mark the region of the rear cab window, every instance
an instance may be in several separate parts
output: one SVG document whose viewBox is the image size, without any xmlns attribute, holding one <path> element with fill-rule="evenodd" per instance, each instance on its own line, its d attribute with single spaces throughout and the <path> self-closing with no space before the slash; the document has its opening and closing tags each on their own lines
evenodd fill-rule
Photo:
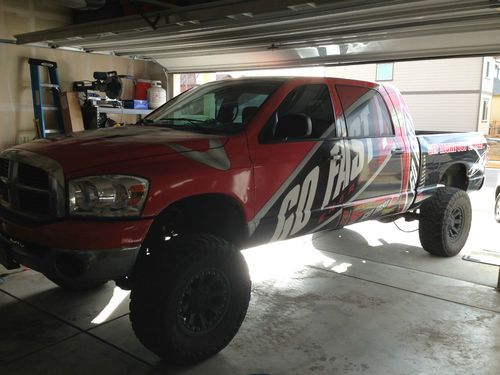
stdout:
<svg viewBox="0 0 500 375">
<path fill-rule="evenodd" d="M 387 106 L 381 94 L 377 91 L 366 87 L 345 85 L 336 85 L 336 89 L 342 106 L 346 123 L 348 138 L 363 138 L 390 137 L 394 136 L 394 129 Z"/>
</svg>

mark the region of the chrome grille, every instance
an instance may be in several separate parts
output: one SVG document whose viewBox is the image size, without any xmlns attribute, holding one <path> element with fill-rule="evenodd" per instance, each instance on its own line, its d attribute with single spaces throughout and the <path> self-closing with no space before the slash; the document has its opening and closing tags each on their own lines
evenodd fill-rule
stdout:
<svg viewBox="0 0 500 375">
<path fill-rule="evenodd" d="M 60 217 L 65 214 L 64 183 L 62 169 L 57 162 L 44 156 L 21 150 L 14 150 L 3 152 L 0 158 L 0 205 L 9 212 L 35 220 L 46 220 Z"/>
</svg>

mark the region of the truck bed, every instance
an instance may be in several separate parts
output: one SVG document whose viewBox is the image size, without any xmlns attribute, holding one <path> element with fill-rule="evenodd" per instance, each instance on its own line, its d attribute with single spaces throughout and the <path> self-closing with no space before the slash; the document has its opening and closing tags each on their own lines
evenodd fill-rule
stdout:
<svg viewBox="0 0 500 375">
<path fill-rule="evenodd" d="M 465 190 L 477 190 L 481 188 L 484 178 L 484 171 L 486 162 L 487 150 L 487 143 L 483 134 L 478 132 L 461 133 L 424 131 L 416 132 L 418 141 L 420 146 L 420 164 L 419 179 L 417 187 L 417 193 L 431 190 L 444 182 L 442 178 L 454 178 L 456 181 L 448 181 L 447 185 L 462 188 Z"/>
</svg>

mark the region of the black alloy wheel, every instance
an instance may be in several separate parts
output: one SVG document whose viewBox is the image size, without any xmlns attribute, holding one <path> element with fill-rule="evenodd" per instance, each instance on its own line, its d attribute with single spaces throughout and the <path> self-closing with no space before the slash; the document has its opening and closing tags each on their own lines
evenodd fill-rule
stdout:
<svg viewBox="0 0 500 375">
<path fill-rule="evenodd" d="M 448 234 L 453 241 L 458 239 L 462 233 L 464 221 L 464 211 L 462 207 L 455 207 L 452 211 L 449 217 L 448 222 Z"/>
<path fill-rule="evenodd" d="M 214 355 L 226 347 L 236 334 L 246 315 L 251 292 L 251 283 L 247 265 L 243 256 L 227 241 L 214 235 L 202 234 L 177 235 L 166 241 L 158 241 L 137 265 L 135 272 L 135 281 L 132 287 L 130 306 L 130 318 L 134 331 L 141 342 L 149 349 L 168 362 L 180 364 L 194 363 Z"/>
<path fill-rule="evenodd" d="M 193 276 L 186 285 L 179 300 L 178 313 L 178 317 L 182 326 L 187 330 L 188 334 L 204 334 L 210 331 L 219 324 L 227 311 L 231 295 L 229 282 L 223 273 L 216 269 L 209 269 L 201 272 Z"/>
<path fill-rule="evenodd" d="M 471 226 L 472 214 L 472 210 L 470 200 L 466 192 L 456 188 L 444 187 L 438 189 L 430 198 L 423 202 L 420 208 L 419 229 L 419 237 L 423 248 L 431 254 L 443 257 L 449 257 L 457 255 L 463 248 L 467 240 Z"/>
</svg>

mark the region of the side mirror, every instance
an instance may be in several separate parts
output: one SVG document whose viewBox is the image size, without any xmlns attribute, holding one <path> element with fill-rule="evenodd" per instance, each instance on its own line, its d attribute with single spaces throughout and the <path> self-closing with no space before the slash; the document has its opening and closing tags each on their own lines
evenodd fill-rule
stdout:
<svg viewBox="0 0 500 375">
<path fill-rule="evenodd" d="M 308 115 L 301 113 L 291 113 L 285 115 L 278 118 L 276 123 L 274 127 L 274 132 L 273 136 L 278 139 L 301 138 L 305 138 L 310 136 L 312 132 L 312 123 L 311 119 Z"/>
</svg>

